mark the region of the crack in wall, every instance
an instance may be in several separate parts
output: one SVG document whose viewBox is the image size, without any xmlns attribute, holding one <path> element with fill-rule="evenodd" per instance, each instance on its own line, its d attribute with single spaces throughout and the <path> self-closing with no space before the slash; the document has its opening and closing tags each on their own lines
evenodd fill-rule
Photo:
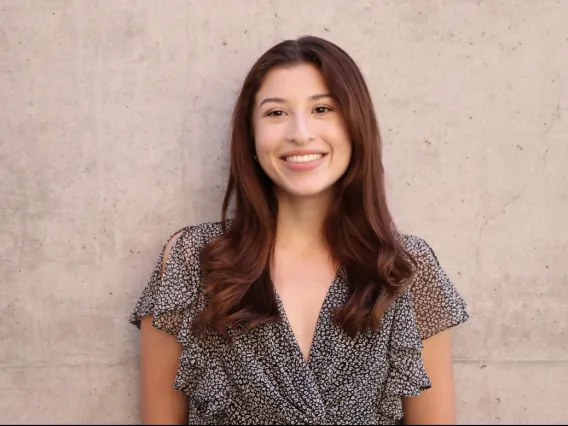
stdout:
<svg viewBox="0 0 568 426">
<path fill-rule="evenodd" d="M 557 75 L 560 82 L 560 86 L 556 106 L 550 118 L 548 126 L 540 136 L 540 140 L 544 143 L 545 147 L 541 161 L 541 168 L 537 167 L 525 181 L 520 192 L 512 197 L 499 208 L 497 212 L 486 218 L 479 229 L 476 251 L 476 263 L 474 272 L 470 284 L 472 287 L 475 282 L 480 264 L 480 260 L 479 259 L 482 235 L 485 228 L 492 222 L 500 216 L 504 215 L 507 211 L 507 207 L 508 207 L 522 197 L 528 188 L 533 179 L 539 174 L 546 170 L 547 162 L 547 158 L 550 146 L 550 141 L 546 139 L 546 137 L 560 118 L 560 104 L 563 93 L 563 80 L 559 71 Z"/>
</svg>

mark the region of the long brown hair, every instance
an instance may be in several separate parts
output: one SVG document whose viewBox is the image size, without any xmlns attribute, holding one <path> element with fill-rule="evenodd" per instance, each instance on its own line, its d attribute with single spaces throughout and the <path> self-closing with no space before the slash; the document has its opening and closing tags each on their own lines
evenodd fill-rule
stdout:
<svg viewBox="0 0 568 426">
<path fill-rule="evenodd" d="M 344 117 L 352 143 L 352 159 L 345 174 L 336 184 L 337 195 L 324 224 L 325 235 L 333 259 L 345 268 L 350 287 L 350 297 L 347 303 L 334 312 L 334 321 L 351 336 L 367 329 L 377 330 L 383 313 L 404 289 L 413 270 L 413 260 L 400 244 L 386 201 L 384 175 L 381 159 L 381 142 L 377 120 L 368 88 L 360 71 L 349 55 L 333 43 L 314 36 L 306 36 L 295 40 L 286 40 L 273 47 L 258 59 L 246 77 L 233 111 L 230 156 L 230 175 L 222 208 L 223 234 L 208 244 L 202 251 L 201 263 L 208 303 L 194 323 L 194 331 L 209 327 L 228 338 L 227 329 L 236 327 L 247 330 L 259 324 L 278 320 L 279 316 L 270 273 L 270 267 L 274 246 L 278 205 L 270 180 L 254 159 L 254 145 L 252 115 L 255 97 L 268 71 L 274 68 L 306 63 L 315 65 L 322 74 Z M 227 226 L 229 205 L 233 199 L 235 203 L 235 215 Z"/>
</svg>

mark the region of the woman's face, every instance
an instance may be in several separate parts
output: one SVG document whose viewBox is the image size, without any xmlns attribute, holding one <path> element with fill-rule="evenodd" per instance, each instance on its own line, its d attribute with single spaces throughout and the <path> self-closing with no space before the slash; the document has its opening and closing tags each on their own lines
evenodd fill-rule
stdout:
<svg viewBox="0 0 568 426">
<path fill-rule="evenodd" d="M 323 77 L 317 68 L 309 64 L 302 64 L 289 67 L 275 68 L 268 72 L 256 96 L 252 119 L 254 130 L 256 156 L 261 167 L 279 190 L 297 197 L 312 197 L 326 192 L 340 179 L 347 169 L 351 158 L 351 143 L 346 125 L 336 103 L 330 96 Z"/>
</svg>

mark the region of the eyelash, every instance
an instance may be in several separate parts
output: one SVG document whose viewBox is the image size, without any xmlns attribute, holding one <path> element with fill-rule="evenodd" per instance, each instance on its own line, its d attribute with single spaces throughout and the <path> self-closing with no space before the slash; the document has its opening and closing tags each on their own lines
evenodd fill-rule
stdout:
<svg viewBox="0 0 568 426">
<path fill-rule="evenodd" d="M 266 112 L 265 116 L 277 117 L 281 117 L 280 116 L 276 115 L 273 115 L 273 113 L 278 112 L 284 112 L 280 109 L 272 109 Z M 318 105 L 313 109 L 324 108 L 328 111 L 324 111 L 326 112 L 334 111 L 333 110 L 333 108 L 331 106 L 327 105 Z M 319 113 L 322 114 L 324 113 Z"/>
</svg>

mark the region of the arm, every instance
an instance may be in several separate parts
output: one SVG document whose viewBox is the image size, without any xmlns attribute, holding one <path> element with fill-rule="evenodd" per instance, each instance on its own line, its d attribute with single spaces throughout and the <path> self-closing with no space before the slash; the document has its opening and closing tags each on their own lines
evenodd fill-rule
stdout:
<svg viewBox="0 0 568 426">
<path fill-rule="evenodd" d="M 426 371 L 432 384 L 431 388 L 424 391 L 419 396 L 403 397 L 404 424 L 456 424 L 454 387 L 451 340 L 451 330 L 447 329 L 423 341 L 423 350 L 422 355 Z"/>
<path fill-rule="evenodd" d="M 151 323 L 153 316 L 141 319 L 141 407 L 143 424 L 186 424 L 188 417 L 188 400 L 186 395 L 174 390 L 173 385 L 179 364 L 179 360 L 182 350 L 181 346 L 174 337 L 154 328 Z"/>
<path fill-rule="evenodd" d="M 140 333 L 141 357 L 141 411 L 143 424 L 186 424 L 188 417 L 188 396 L 173 389 L 173 385 L 179 365 L 179 358 L 182 352 L 182 345 L 178 343 L 175 337 L 152 326 L 152 316 L 147 316 L 141 319 Z M 167 244 L 162 265 L 162 273 L 171 248 L 180 234 L 176 234 Z"/>
</svg>

